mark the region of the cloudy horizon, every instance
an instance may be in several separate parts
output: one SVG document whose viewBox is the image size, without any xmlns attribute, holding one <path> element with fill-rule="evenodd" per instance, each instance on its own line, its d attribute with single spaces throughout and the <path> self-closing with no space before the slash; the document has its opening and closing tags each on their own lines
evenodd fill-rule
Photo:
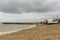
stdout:
<svg viewBox="0 0 60 40">
<path fill-rule="evenodd" d="M 59 19 L 60 15 L 60 0 L 0 0 L 0 22 L 39 22 L 45 19 L 56 17 L 57 18 L 58 17 Z"/>
</svg>

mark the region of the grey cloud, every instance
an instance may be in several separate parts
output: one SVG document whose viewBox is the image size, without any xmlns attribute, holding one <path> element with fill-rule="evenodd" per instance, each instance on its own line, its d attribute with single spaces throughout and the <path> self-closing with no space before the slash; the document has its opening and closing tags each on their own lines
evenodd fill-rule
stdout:
<svg viewBox="0 0 60 40">
<path fill-rule="evenodd" d="M 57 7 L 59 9 L 58 5 L 59 6 L 58 4 L 57 6 L 58 0 L 57 2 L 55 1 L 49 2 L 46 0 L 37 0 L 39 1 L 35 0 L 0 0 L 0 10 L 1 12 L 10 13 L 17 13 L 28 12 L 26 13 L 33 12 L 40 12 L 38 13 L 44 12 L 48 12 L 52 11 L 57 10 Z"/>
</svg>

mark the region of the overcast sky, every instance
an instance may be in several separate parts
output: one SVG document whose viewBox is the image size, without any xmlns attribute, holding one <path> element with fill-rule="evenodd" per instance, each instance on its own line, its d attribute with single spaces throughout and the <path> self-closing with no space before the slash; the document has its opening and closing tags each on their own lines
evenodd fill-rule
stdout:
<svg viewBox="0 0 60 40">
<path fill-rule="evenodd" d="M 12 22 L 10 21 L 15 22 L 36 22 L 49 18 L 57 17 L 56 18 L 60 16 L 60 0 L 0 0 L 0 22 L 6 22 L 7 21 Z"/>
</svg>

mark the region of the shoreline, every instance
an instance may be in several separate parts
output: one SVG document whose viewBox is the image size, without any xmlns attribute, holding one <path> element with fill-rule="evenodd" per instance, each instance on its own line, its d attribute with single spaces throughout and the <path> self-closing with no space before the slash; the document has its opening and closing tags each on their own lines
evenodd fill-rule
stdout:
<svg viewBox="0 0 60 40">
<path fill-rule="evenodd" d="M 9 34 L 20 31 L 28 29 L 35 27 L 37 26 L 35 25 L 31 25 L 30 27 L 19 29 L 7 32 L 0 32 L 0 35 L 4 35 Z"/>
</svg>

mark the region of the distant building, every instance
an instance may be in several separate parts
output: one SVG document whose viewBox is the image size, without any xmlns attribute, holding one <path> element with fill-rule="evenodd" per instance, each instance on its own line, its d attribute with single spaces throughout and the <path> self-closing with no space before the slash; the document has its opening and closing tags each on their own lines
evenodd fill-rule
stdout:
<svg viewBox="0 0 60 40">
<path fill-rule="evenodd" d="M 42 23 L 46 24 L 55 24 L 59 22 L 58 19 L 48 19 Z"/>
</svg>

